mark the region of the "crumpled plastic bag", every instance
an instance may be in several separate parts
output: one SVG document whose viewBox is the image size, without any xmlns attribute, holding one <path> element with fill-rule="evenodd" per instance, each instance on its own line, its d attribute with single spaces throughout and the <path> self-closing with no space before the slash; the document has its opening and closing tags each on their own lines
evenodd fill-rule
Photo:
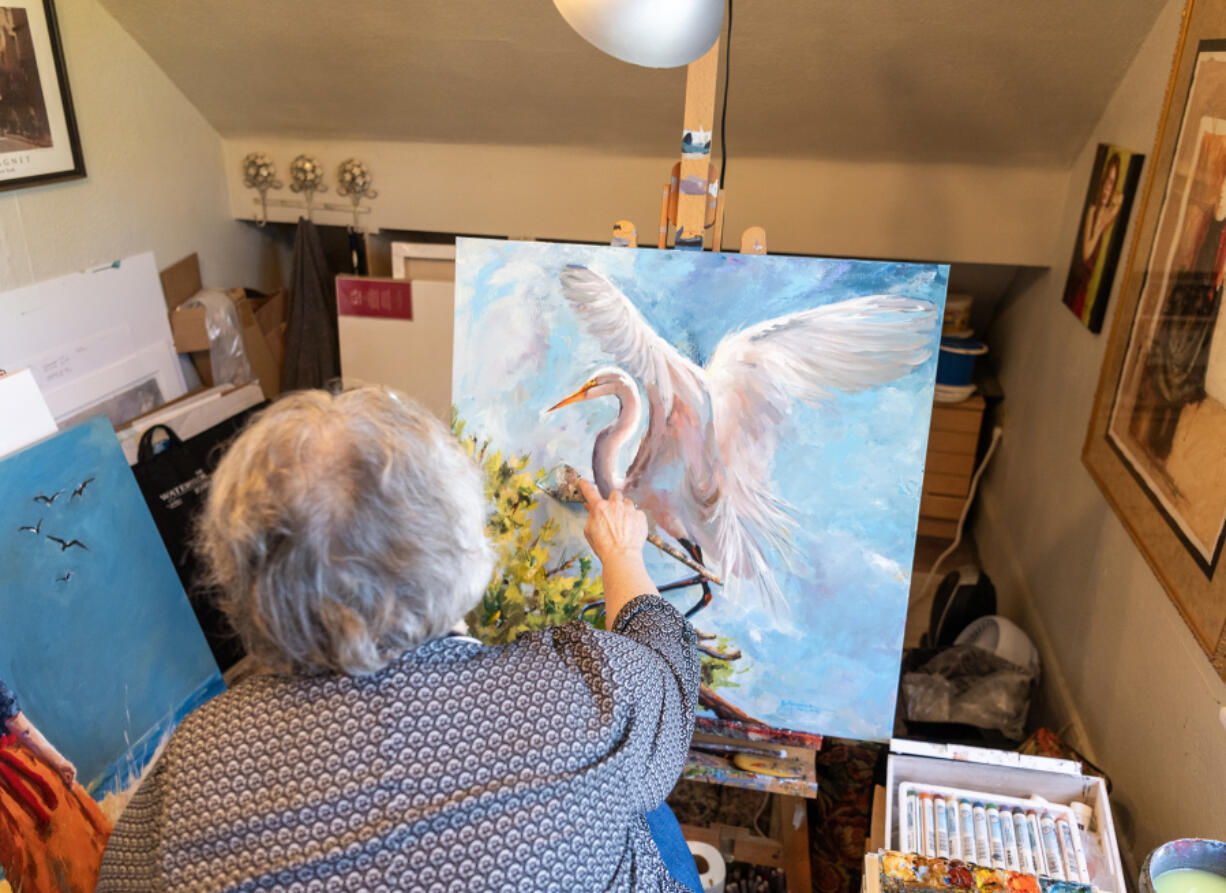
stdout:
<svg viewBox="0 0 1226 893">
<path fill-rule="evenodd" d="M 1037 677 L 1028 670 L 1013 664 L 982 648 L 956 645 L 943 650 L 916 671 L 905 673 L 902 678 L 901 693 L 906 718 L 911 721 L 957 723 L 998 730 L 1010 739 L 1022 740 L 1033 685 Z"/>
<path fill-rule="evenodd" d="M 204 307 L 211 367 L 214 385 L 244 383 L 252 380 L 253 376 L 243 343 L 238 311 L 233 301 L 223 289 L 204 289 L 183 303 L 182 307 Z"/>
</svg>

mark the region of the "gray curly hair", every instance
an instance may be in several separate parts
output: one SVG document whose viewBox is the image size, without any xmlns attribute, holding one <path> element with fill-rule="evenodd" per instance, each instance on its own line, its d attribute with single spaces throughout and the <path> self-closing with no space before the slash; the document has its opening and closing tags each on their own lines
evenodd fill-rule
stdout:
<svg viewBox="0 0 1226 893">
<path fill-rule="evenodd" d="M 419 643 L 448 631 L 477 601 L 492 574 L 493 552 L 484 536 L 486 510 L 479 470 L 448 429 L 413 400 L 382 387 L 364 387 L 335 394 L 319 390 L 291 393 L 268 408 L 236 439 L 215 470 L 198 530 L 198 543 L 213 583 L 221 589 L 220 602 L 250 654 L 271 667 L 306 672 L 374 673 Z"/>
</svg>

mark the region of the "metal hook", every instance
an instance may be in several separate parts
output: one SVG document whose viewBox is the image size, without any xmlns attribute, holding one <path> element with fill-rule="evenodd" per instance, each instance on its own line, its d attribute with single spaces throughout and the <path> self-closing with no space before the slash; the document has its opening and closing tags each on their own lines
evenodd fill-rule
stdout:
<svg viewBox="0 0 1226 893">
<path fill-rule="evenodd" d="M 281 189 L 283 184 L 277 178 L 275 164 L 262 152 L 252 152 L 245 156 L 242 162 L 245 187 L 257 189 L 259 196 L 258 201 L 261 208 L 261 213 L 256 220 L 257 226 L 264 227 L 268 221 L 267 206 L 267 192 L 270 188 L 275 189 Z"/>
<path fill-rule="evenodd" d="M 340 163 L 337 170 L 337 195 L 350 197 L 353 220 L 352 231 L 357 232 L 359 227 L 360 202 L 363 197 L 371 199 L 377 197 L 377 192 L 371 188 L 372 176 L 365 164 L 356 158 L 349 158 Z"/>
<path fill-rule="evenodd" d="M 314 157 L 304 154 L 300 154 L 290 163 L 291 191 L 305 193 L 305 201 L 308 221 L 313 223 L 314 199 L 315 194 L 326 192 L 328 187 L 323 183 L 324 171 Z"/>
</svg>

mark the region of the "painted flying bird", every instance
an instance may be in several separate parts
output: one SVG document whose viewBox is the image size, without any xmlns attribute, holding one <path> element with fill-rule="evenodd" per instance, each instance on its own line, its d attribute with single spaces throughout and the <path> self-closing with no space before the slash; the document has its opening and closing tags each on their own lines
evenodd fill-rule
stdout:
<svg viewBox="0 0 1226 893">
<path fill-rule="evenodd" d="M 40 536 L 43 519 L 40 518 L 36 526 L 20 526 L 18 529 L 19 532 L 24 531 L 28 531 Z"/>
<path fill-rule="evenodd" d="M 78 547 L 87 551 L 89 550 L 87 546 L 76 538 L 66 542 L 66 541 L 57 537 L 48 534 L 46 538 L 59 544 L 62 552 L 74 546 Z"/>
<path fill-rule="evenodd" d="M 55 500 L 65 491 L 61 489 L 62 490 L 58 490 L 49 497 L 41 494 L 34 497 L 31 501 L 42 502 L 49 506 L 53 504 Z"/>
<path fill-rule="evenodd" d="M 87 486 L 95 480 L 93 476 L 84 481 L 77 487 L 73 489 L 70 499 L 74 499 L 78 497 L 82 496 Z"/>
<path fill-rule="evenodd" d="M 71 578 L 73 574 L 73 571 L 67 571 L 64 576 L 56 578 L 57 582 L 68 582 Z"/>
<path fill-rule="evenodd" d="M 702 563 L 705 552 L 722 573 L 734 599 L 748 585 L 775 614 L 786 609 L 771 557 L 794 558 L 792 506 L 770 490 L 770 474 L 780 428 L 796 400 L 818 408 L 839 392 L 858 392 L 905 376 L 928 359 L 939 310 L 930 302 L 891 295 L 859 297 L 789 314 L 723 336 L 704 368 L 690 361 L 654 331 L 631 301 L 606 278 L 581 266 L 568 266 L 561 274 L 562 291 L 587 328 L 618 366 L 600 369 L 574 393 L 549 409 L 606 396 L 617 397 L 621 409 L 612 423 L 596 435 L 592 459 L 594 480 L 603 497 L 618 489 Z M 619 454 L 639 426 L 646 397 L 647 427 L 625 472 L 620 471 Z M 711 601 L 705 584 L 702 600 L 690 613 Z"/>
</svg>

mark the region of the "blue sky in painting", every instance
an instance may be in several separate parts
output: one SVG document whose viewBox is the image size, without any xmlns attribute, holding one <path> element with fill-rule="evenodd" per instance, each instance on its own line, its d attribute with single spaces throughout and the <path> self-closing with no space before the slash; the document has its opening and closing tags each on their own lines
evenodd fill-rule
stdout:
<svg viewBox="0 0 1226 893">
<path fill-rule="evenodd" d="M 843 394 L 818 410 L 795 403 L 774 456 L 772 486 L 795 507 L 803 559 L 790 573 L 781 568 L 778 575 L 792 613 L 774 622 L 756 605 L 719 598 L 694 619 L 698 629 L 728 637 L 744 654 L 738 688 L 720 691 L 737 707 L 776 726 L 869 739 L 887 739 L 891 730 L 940 327 L 932 334 L 932 359 L 895 383 L 854 395 Z M 631 298 L 658 333 L 701 366 L 726 334 L 801 309 L 872 294 L 899 294 L 943 306 L 949 268 L 940 265 L 722 254 L 464 239 L 459 242 L 453 391 L 458 411 L 470 430 L 502 450 L 531 454 L 533 467 L 569 464 L 590 475 L 593 436 L 616 416 L 616 400 L 592 400 L 546 415 L 545 409 L 580 386 L 594 370 L 611 363 L 562 296 L 557 275 L 568 264 L 582 264 L 608 277 Z M 561 524 L 563 540 L 582 543 L 582 514 L 554 504 L 548 509 Z M 678 564 L 648 548 L 649 568 L 659 583 L 682 576 Z M 637 436 L 620 456 L 624 467 L 632 458 Z"/>
<path fill-rule="evenodd" d="M 222 689 L 221 677 L 108 419 L 97 417 L 0 461 L 0 564 L 4 577 L 0 598 L 0 677 L 15 691 L 27 716 L 77 768 L 79 781 L 88 786 L 140 768 L 161 733 L 184 711 Z M 79 540 L 88 547 L 63 549 L 46 535 Z M 61 491 L 50 505 L 33 501 L 38 494 L 49 496 Z M 71 491 L 92 476 L 93 480 L 75 499 Z M 41 534 L 17 529 L 42 523 Z"/>
</svg>

